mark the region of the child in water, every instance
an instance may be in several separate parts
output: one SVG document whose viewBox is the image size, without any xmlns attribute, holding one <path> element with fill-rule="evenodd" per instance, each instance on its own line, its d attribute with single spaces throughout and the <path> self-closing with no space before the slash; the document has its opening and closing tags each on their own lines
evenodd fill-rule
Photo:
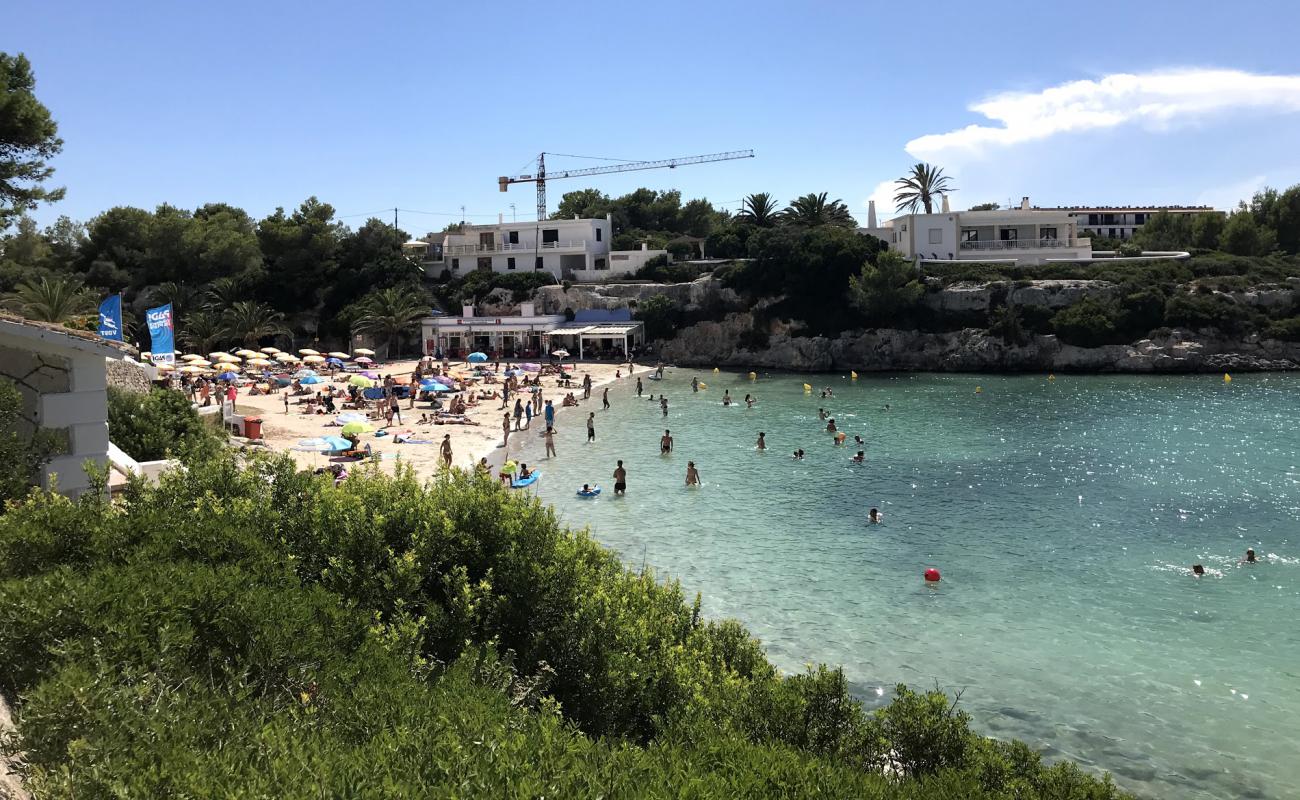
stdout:
<svg viewBox="0 0 1300 800">
<path fill-rule="evenodd" d="M 851 460 L 853 463 L 860 464 L 864 463 L 865 457 L 865 452 L 860 450 Z"/>
<path fill-rule="evenodd" d="M 869 509 L 868 522 L 870 524 L 881 524 L 883 517 L 879 512 L 878 508 L 874 507 Z"/>
</svg>

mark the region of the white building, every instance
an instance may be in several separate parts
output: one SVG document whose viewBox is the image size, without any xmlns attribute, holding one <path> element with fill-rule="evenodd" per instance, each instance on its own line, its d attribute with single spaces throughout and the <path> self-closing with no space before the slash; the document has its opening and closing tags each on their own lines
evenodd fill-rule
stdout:
<svg viewBox="0 0 1300 800">
<path fill-rule="evenodd" d="M 1193 215 L 1211 213 L 1224 214 L 1208 206 L 1131 206 L 1113 207 L 1074 207 L 1053 209 L 1067 212 L 1074 217 L 1079 230 L 1085 235 L 1125 240 L 1132 238 L 1135 232 L 1154 216 L 1162 212 L 1178 215 Z"/>
<path fill-rule="evenodd" d="M 109 461 L 109 444 L 105 359 L 124 359 L 130 351 L 126 346 L 107 342 L 91 334 L 67 329 L 60 325 L 35 322 L 6 316 L 0 318 L 0 378 L 10 380 L 17 386 L 23 401 L 19 434 L 29 435 L 39 429 L 52 434 L 58 441 L 57 452 L 41 471 L 41 485 L 48 488 L 56 480 L 59 492 L 72 496 L 78 495 L 90 488 L 90 480 L 84 469 L 86 461 L 104 467 Z"/>
<path fill-rule="evenodd" d="M 868 226 L 858 231 L 880 238 L 907 258 L 927 262 L 972 261 L 1033 264 L 1057 261 L 1078 261 L 1092 259 L 1091 241 L 1087 238 L 1080 238 L 1076 218 L 1066 210 L 1032 209 L 1026 197 L 1019 208 L 988 211 L 951 212 L 945 195 L 942 212 L 931 214 L 906 214 L 887 221 L 881 226 L 875 226 L 874 203 L 870 209 Z"/>
<path fill-rule="evenodd" d="M 533 303 L 521 303 L 518 315 L 496 316 L 476 316 L 474 305 L 465 305 L 460 316 L 445 315 L 428 317 L 421 320 L 423 349 L 426 355 L 461 358 L 471 352 L 482 352 L 494 358 L 540 358 L 548 351 L 547 334 L 567 321 L 563 314 L 553 315 L 537 314 Z"/>
<path fill-rule="evenodd" d="M 558 281 L 597 282 L 630 276 L 652 257 L 668 254 L 661 250 L 611 251 L 612 219 L 608 216 L 602 219 L 547 220 L 540 222 L 506 223 L 502 221 L 489 225 L 464 225 L 457 232 L 431 233 L 422 239 L 407 242 L 403 249 L 419 259 L 427 274 L 435 278 L 446 269 L 454 279 L 476 270 L 504 273 L 546 271 Z"/>
</svg>

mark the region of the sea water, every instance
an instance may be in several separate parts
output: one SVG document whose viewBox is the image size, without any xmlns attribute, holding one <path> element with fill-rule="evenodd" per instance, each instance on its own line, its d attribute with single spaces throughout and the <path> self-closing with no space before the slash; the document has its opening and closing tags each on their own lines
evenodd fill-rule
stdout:
<svg viewBox="0 0 1300 800">
<path fill-rule="evenodd" d="M 661 381 L 619 382 L 610 389 L 612 409 L 600 410 L 600 388 L 583 408 L 563 410 L 557 421 L 557 458 L 543 460 L 537 430 L 517 435 L 522 459 L 544 472 L 536 490 L 570 526 L 585 527 L 636 570 L 645 565 L 702 597 L 708 615 L 739 618 L 763 643 L 771 659 L 788 672 L 814 661 L 842 665 L 856 693 L 871 706 L 887 702 L 896 683 L 957 693 L 982 733 L 1024 740 L 1048 754 L 1112 773 L 1123 787 L 1148 796 L 1178 798 L 1295 797 L 1300 783 L 1300 377 L 1283 375 L 1137 377 L 911 375 L 861 376 L 747 375 L 678 369 Z M 626 497 L 613 497 L 611 475 L 619 458 L 628 470 Z M 818 408 L 826 409 L 850 444 L 836 447 Z M 684 486 L 687 460 L 699 468 L 703 487 Z M 597 500 L 575 497 L 583 482 L 603 487 Z M 665 427 L 676 440 L 672 455 L 658 453 Z M 595 443 L 586 443 L 585 417 L 595 410 Z M 941 570 L 942 582 L 928 586 L 921 576 L 930 566 Z M 1263 563 L 1240 565 L 1247 546 L 1255 549 Z M 880 526 L 865 523 L 872 505 L 885 515 Z M 649 395 L 669 396 L 667 418 Z M 849 463 L 858 448 L 867 451 L 864 466 Z M 754 449 L 759 431 L 766 433 L 767 452 Z M 1205 565 L 1207 577 L 1190 576 L 1193 563 Z M 746 392 L 759 398 L 752 410 L 742 402 Z M 738 404 L 721 405 L 726 388 Z M 693 393 L 693 375 L 707 386 Z"/>
</svg>

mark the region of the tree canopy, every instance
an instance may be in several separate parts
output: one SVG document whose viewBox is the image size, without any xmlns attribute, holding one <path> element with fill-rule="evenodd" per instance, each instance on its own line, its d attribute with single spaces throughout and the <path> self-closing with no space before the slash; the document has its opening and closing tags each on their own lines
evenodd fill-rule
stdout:
<svg viewBox="0 0 1300 800">
<path fill-rule="evenodd" d="M 12 55 L 0 51 L 0 231 L 6 229 L 14 217 L 34 208 L 41 202 L 61 199 L 65 191 L 61 188 L 49 189 L 43 185 L 55 171 L 46 163 L 61 151 L 63 142 L 57 135 L 57 125 L 49 111 L 35 96 L 36 81 L 29 61 L 24 54 Z"/>
</svg>

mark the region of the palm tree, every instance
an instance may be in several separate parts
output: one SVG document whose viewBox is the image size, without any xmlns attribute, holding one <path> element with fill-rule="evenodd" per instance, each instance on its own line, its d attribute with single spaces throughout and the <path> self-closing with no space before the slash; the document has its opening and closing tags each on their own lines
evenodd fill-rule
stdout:
<svg viewBox="0 0 1300 800">
<path fill-rule="evenodd" d="M 12 294 L 5 301 L 5 305 L 17 311 L 26 318 L 39 321 L 61 323 L 75 316 L 92 312 L 95 304 L 92 293 L 74 279 L 42 276 L 38 279 L 28 279 L 18 284 Z"/>
<path fill-rule="evenodd" d="M 210 352 L 227 339 L 227 331 L 218 312 L 206 309 L 201 309 L 191 312 L 183 318 L 179 337 L 192 351 L 204 354 Z"/>
<path fill-rule="evenodd" d="M 934 200 L 939 196 L 953 191 L 948 177 L 943 175 L 943 169 L 924 163 L 918 163 L 912 167 L 909 173 L 895 182 L 899 189 L 894 198 L 897 204 L 896 211 L 906 210 L 916 214 L 919 208 L 924 208 L 924 213 L 929 214 L 933 213 Z"/>
<path fill-rule="evenodd" d="M 742 220 L 758 227 L 772 227 L 778 222 L 779 214 L 775 199 L 771 194 L 765 192 L 747 195 L 742 202 L 742 207 L 737 216 Z"/>
<path fill-rule="evenodd" d="M 227 309 L 242 301 L 247 293 L 243 281 L 237 278 L 227 276 L 214 279 L 207 287 L 204 293 L 204 306 L 218 310 Z"/>
<path fill-rule="evenodd" d="M 826 225 L 852 228 L 856 226 L 856 222 L 849 212 L 847 206 L 839 199 L 828 201 L 826 191 L 819 194 L 811 193 L 793 200 L 787 208 L 781 212 L 781 219 L 788 224 L 811 228 Z"/>
<path fill-rule="evenodd" d="M 389 288 L 370 293 L 358 303 L 357 309 L 360 313 L 352 326 L 354 331 L 382 335 L 388 339 L 390 356 L 396 354 L 400 335 L 415 322 L 429 313 L 428 305 L 407 289 Z"/>
<path fill-rule="evenodd" d="M 283 314 L 262 303 L 254 301 L 239 301 L 233 303 L 222 313 L 221 318 L 226 333 L 230 338 L 240 340 L 246 348 L 253 346 L 263 337 L 288 333 Z"/>
<path fill-rule="evenodd" d="M 196 307 L 198 292 L 194 287 L 184 283 L 172 282 L 165 282 L 154 287 L 147 292 L 150 302 L 157 306 L 171 304 L 174 319 L 180 319 L 181 315 Z"/>
</svg>

